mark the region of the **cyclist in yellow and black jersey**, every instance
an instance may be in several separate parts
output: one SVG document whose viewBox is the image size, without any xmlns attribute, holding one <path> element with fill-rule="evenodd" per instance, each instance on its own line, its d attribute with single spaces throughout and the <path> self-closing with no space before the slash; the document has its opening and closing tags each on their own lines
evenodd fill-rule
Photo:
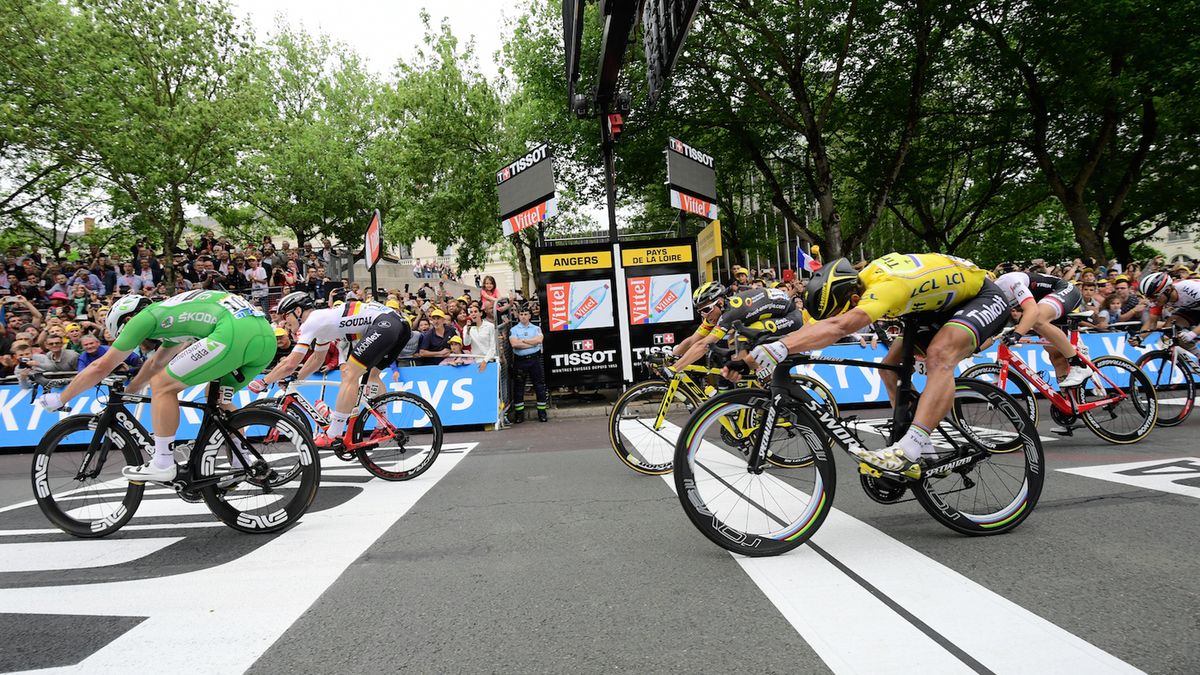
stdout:
<svg viewBox="0 0 1200 675">
<path fill-rule="evenodd" d="M 747 361 L 764 378 L 790 353 L 824 348 L 880 319 L 919 314 L 916 347 L 924 352 L 928 381 L 916 409 L 915 420 L 905 436 L 888 448 L 863 453 L 859 459 L 880 468 L 919 478 L 921 457 L 934 455 L 929 433 L 951 409 L 954 395 L 954 370 L 957 363 L 975 351 L 979 344 L 1000 331 L 1009 318 L 1007 297 L 984 271 L 968 260 L 941 254 L 889 254 L 873 261 L 859 272 L 843 257 L 820 269 L 810 281 L 804 306 L 817 322 L 790 333 L 780 340 L 755 347 Z M 902 356 L 900 341 L 894 342 L 883 363 L 899 364 Z M 897 378 L 893 372 L 881 371 L 890 396 L 894 398 Z M 726 377 L 737 380 L 737 374 L 726 372 Z"/>
<path fill-rule="evenodd" d="M 697 362 L 705 356 L 712 345 L 726 338 L 735 322 L 740 321 L 745 325 L 780 333 L 790 332 L 803 324 L 802 312 L 798 312 L 791 297 L 783 290 L 772 288 L 756 288 L 732 294 L 721 283 L 713 281 L 703 284 L 693 294 L 693 300 L 703 319 L 697 331 L 674 348 L 674 354 L 678 357 L 668 375 Z"/>
</svg>

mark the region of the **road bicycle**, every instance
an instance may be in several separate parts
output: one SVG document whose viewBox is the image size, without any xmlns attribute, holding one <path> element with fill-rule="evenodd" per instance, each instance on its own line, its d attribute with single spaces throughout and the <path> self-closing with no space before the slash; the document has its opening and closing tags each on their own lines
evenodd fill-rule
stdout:
<svg viewBox="0 0 1200 675">
<path fill-rule="evenodd" d="M 720 375 L 722 369 L 709 365 L 693 364 L 679 371 L 675 377 L 668 379 L 662 371 L 670 362 L 665 356 L 646 361 L 652 378 L 632 385 L 615 402 L 609 416 L 610 445 L 624 464 L 633 470 L 646 475 L 662 475 L 672 472 L 675 441 L 678 430 L 698 405 L 717 391 L 713 385 L 707 383 L 708 378 Z M 748 438 L 757 423 L 746 410 L 736 415 L 720 419 L 722 431 L 731 444 Z M 802 373 L 794 373 L 790 375 L 797 385 L 805 387 L 819 400 L 835 409 L 837 405 L 831 392 L 820 380 Z M 710 351 L 709 360 L 731 355 L 731 350 L 717 347 Z M 754 379 L 747 379 L 739 386 L 756 386 Z M 768 461 L 785 461 L 780 458 L 770 457 Z"/>
<path fill-rule="evenodd" d="M 405 481 L 419 476 L 431 467 L 439 454 L 443 443 L 443 426 L 434 406 L 417 395 L 407 392 L 388 392 L 378 396 L 367 396 L 367 375 L 359 383 L 358 403 L 347 425 L 350 442 L 334 454 L 339 459 L 347 462 L 356 460 L 373 475 L 388 481 Z M 286 378 L 278 382 L 280 395 L 255 401 L 246 407 L 278 409 L 297 420 L 309 431 L 328 429 L 330 409 L 319 400 L 315 406 L 297 389 L 300 384 L 326 386 L 330 382 L 322 380 L 299 382 Z"/>
<path fill-rule="evenodd" d="M 1090 313 L 1067 315 L 1062 323 L 1085 365 L 1093 372 L 1082 385 L 1057 391 L 1047 381 L 1045 375 L 1034 370 L 1015 351 L 1002 341 L 998 345 L 997 362 L 977 364 L 963 371 L 960 377 L 984 380 L 1010 392 L 1022 403 L 1035 426 L 1039 419 L 1038 403 L 1035 393 L 1039 393 L 1049 401 L 1051 418 L 1063 428 L 1062 435 L 1069 435 L 1079 419 L 1097 436 L 1110 443 L 1125 444 L 1137 442 L 1149 434 L 1156 422 L 1157 402 L 1154 386 L 1137 365 L 1124 357 L 1113 355 L 1101 356 L 1092 361 L 1079 340 L 1078 323 L 1090 317 Z M 1040 338 L 1023 338 L 1019 344 L 1042 346 L 1048 343 Z"/>
<path fill-rule="evenodd" d="M 919 394 L 911 383 L 915 365 L 913 346 L 919 323 L 910 316 L 903 321 L 904 351 L 899 365 L 840 358 L 793 355 L 781 363 L 766 388 L 736 389 L 703 402 L 685 424 L 676 441 L 674 481 L 680 503 L 692 523 L 710 540 L 727 550 L 749 556 L 775 556 L 802 545 L 816 533 L 833 506 L 836 478 L 832 448 L 835 444 L 850 455 L 859 467 L 861 487 L 875 502 L 897 504 L 910 489 L 916 501 L 940 524 L 965 535 L 990 535 L 1011 531 L 1030 516 L 1040 496 L 1045 472 L 1042 445 L 1023 407 L 997 387 L 975 379 L 956 379 L 952 410 L 931 433 L 936 455 L 923 465 L 918 478 L 879 469 L 858 460 L 857 453 L 867 451 L 857 430 L 789 378 L 788 370 L 795 365 L 817 363 L 891 371 L 897 376 L 897 391 L 888 431 L 891 443 L 901 438 L 911 424 Z M 745 444 L 730 445 L 721 437 L 719 419 L 748 410 L 762 421 Z M 788 459 L 789 469 L 767 460 L 770 455 Z M 781 433 L 780 421 L 790 424 L 789 433 Z M 742 332 L 758 343 L 764 336 Z"/>
<path fill-rule="evenodd" d="M 169 489 L 186 502 L 204 502 L 215 517 L 234 530 L 250 533 L 278 533 L 296 524 L 314 501 L 320 480 L 320 460 L 309 433 L 292 418 L 274 410 L 260 408 L 228 411 L 221 407 L 220 383 L 212 382 L 203 403 L 181 400 L 179 405 L 204 411 L 196 440 L 177 443 L 175 450 L 186 457 L 174 480 L 151 483 Z M 99 414 L 71 414 L 48 430 L 32 456 L 32 485 L 38 507 L 55 526 L 76 537 L 97 538 L 117 532 L 133 518 L 144 496 L 146 484 L 125 480 L 120 471 L 126 465 L 143 465 L 155 452 L 150 433 L 125 405 L 149 402 L 150 396 L 124 392 L 124 377 L 104 379 L 110 393 Z M 45 391 L 65 385 L 69 380 L 40 380 L 37 384 Z"/>
<path fill-rule="evenodd" d="M 1177 323 L 1163 328 L 1159 343 L 1160 348 L 1146 353 L 1138 359 L 1137 365 L 1147 376 L 1157 393 L 1157 425 L 1165 427 L 1175 426 L 1183 422 L 1191 412 L 1200 383 L 1200 370 L 1193 344 L 1185 342 L 1180 338 L 1180 327 Z M 1139 344 L 1140 340 L 1131 337 L 1131 344 Z M 1144 333 L 1137 333 L 1138 338 Z"/>
</svg>

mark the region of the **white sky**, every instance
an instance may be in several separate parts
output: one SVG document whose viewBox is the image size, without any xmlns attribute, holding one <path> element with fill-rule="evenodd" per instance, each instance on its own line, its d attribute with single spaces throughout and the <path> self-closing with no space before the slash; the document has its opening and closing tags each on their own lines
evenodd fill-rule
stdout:
<svg viewBox="0 0 1200 675">
<path fill-rule="evenodd" d="M 424 30 L 419 14 L 423 8 L 429 12 L 431 26 L 439 26 L 443 17 L 449 19 L 454 34 L 464 45 L 473 35 L 481 71 L 490 79 L 498 73 L 492 54 L 500 48 L 505 18 L 517 15 L 524 3 L 489 0 L 230 0 L 234 14 L 249 20 L 259 38 L 264 38 L 275 29 L 277 15 L 284 15 L 286 23 L 312 34 L 322 33 L 349 45 L 365 59 L 367 65 L 379 75 L 389 75 L 397 58 L 410 56 L 415 48 L 420 45 Z"/>
</svg>

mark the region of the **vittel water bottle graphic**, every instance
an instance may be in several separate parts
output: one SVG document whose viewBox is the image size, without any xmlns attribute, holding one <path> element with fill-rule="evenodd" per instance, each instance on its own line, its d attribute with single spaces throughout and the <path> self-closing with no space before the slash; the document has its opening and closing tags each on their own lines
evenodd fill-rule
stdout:
<svg viewBox="0 0 1200 675">
<path fill-rule="evenodd" d="M 590 314 L 594 311 L 603 303 L 607 296 L 608 290 L 608 283 L 602 286 L 594 289 L 582 298 L 583 299 L 572 307 L 571 312 L 571 317 L 569 323 L 572 328 L 577 327 L 585 321 Z"/>
<path fill-rule="evenodd" d="M 672 306 L 686 293 L 689 284 L 687 279 L 682 279 L 671 285 L 654 301 L 650 319 L 653 322 L 657 322 L 667 311 Z"/>
</svg>

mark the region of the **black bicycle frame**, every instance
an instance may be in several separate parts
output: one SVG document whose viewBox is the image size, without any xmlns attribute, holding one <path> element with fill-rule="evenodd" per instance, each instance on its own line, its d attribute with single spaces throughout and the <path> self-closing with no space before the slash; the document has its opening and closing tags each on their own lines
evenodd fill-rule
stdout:
<svg viewBox="0 0 1200 675">
<path fill-rule="evenodd" d="M 789 375 L 792 366 L 816 363 L 826 363 L 847 366 L 853 366 L 896 372 L 898 377 L 896 395 L 893 404 L 892 427 L 889 441 L 895 443 L 911 424 L 910 406 L 915 391 L 911 379 L 915 368 L 914 339 L 917 327 L 916 321 L 906 320 L 904 324 L 902 357 L 899 365 L 868 361 L 817 356 L 801 355 L 787 359 L 774 371 L 769 389 L 771 400 L 766 416 L 756 433 L 760 434 L 751 452 L 748 465 L 754 472 L 761 472 L 768 450 L 780 406 L 789 406 L 789 398 L 799 403 L 820 422 L 842 449 L 853 454 L 868 450 L 837 416 L 833 415 L 805 389 L 792 381 Z"/>
<path fill-rule="evenodd" d="M 95 479 L 102 470 L 111 446 L 104 431 L 114 424 L 125 430 L 146 454 L 152 453 L 154 449 L 149 432 L 125 406 L 126 403 L 141 403 L 151 401 L 151 396 L 111 390 L 105 409 L 97 416 L 96 431 L 84 454 L 76 480 Z M 179 406 L 202 410 L 203 414 L 197 441 L 205 439 L 214 426 L 227 436 L 240 442 L 230 444 L 244 468 L 227 474 L 212 476 L 199 481 L 192 481 L 189 475 L 182 474 L 174 481 L 177 491 L 197 491 L 244 470 L 263 458 L 246 438 L 226 424 L 220 404 L 220 383 L 216 381 L 209 384 L 205 400 L 201 403 L 179 400 Z M 100 455 L 93 471 L 87 473 L 87 467 L 98 450 Z M 242 452 L 243 447 L 254 456 L 249 462 Z"/>
</svg>

